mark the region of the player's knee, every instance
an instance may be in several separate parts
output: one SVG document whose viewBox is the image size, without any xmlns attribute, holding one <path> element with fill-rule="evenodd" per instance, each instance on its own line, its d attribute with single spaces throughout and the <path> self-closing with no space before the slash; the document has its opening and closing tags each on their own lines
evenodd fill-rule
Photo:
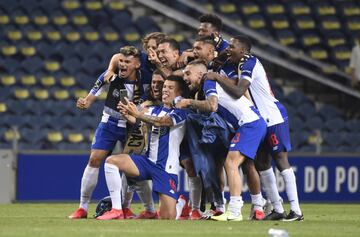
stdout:
<svg viewBox="0 0 360 237">
<path fill-rule="evenodd" d="M 116 162 L 115 156 L 109 156 L 106 160 L 105 162 L 109 164 L 115 164 Z"/>
<path fill-rule="evenodd" d="M 184 161 L 184 166 L 188 176 L 191 177 L 196 177 L 196 175 L 194 167 L 192 161 L 189 159 L 185 160 Z"/>
</svg>

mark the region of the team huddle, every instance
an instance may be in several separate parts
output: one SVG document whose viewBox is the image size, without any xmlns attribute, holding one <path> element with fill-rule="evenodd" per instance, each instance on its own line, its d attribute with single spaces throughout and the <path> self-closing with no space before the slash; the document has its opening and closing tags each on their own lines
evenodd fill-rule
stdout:
<svg viewBox="0 0 360 237">
<path fill-rule="evenodd" d="M 246 178 L 251 198 L 251 220 L 269 220 L 302 221 L 304 218 L 299 205 L 295 175 L 288 161 L 288 153 L 291 149 L 287 112 L 283 105 L 274 97 L 264 68 L 259 60 L 251 52 L 251 42 L 248 37 L 241 35 L 232 37 L 229 42 L 221 37 L 222 20 L 215 15 L 207 14 L 199 17 L 198 37 L 193 44 L 193 48 L 181 52 L 177 41 L 160 32 L 154 32 L 145 36 L 143 40 L 144 53 L 132 46 L 124 46 L 112 58 L 106 71 L 100 75 L 90 93 L 84 98 L 78 98 L 77 107 L 81 109 L 88 109 L 104 89 L 108 90 L 102 117 L 94 136 L 89 161 L 84 171 L 81 183 L 80 207 L 68 217 L 74 219 L 87 218 L 89 201 L 98 181 L 99 168 L 104 160 L 105 177 L 111 200 L 112 208 L 98 216 L 97 220 L 124 219 L 189 219 L 193 220 L 208 219 L 219 221 L 242 221 L 243 200 L 241 195 L 243 182 L 240 167 Z M 273 159 L 284 180 L 287 196 L 290 203 L 290 212 L 286 214 L 278 191 L 274 172 L 271 165 Z M 180 166 L 184 168 L 188 176 L 189 196 L 189 206 L 183 195 L 178 196 L 177 188 Z M 130 206 L 135 190 L 146 209 L 137 216 L 132 213 Z M 230 199 L 226 210 L 225 206 L 227 201 L 224 197 L 225 171 L 230 193 Z M 200 210 L 200 204 L 202 199 L 212 203 L 211 209 L 205 213 Z M 153 190 L 159 195 L 160 209 L 156 211 L 152 195 Z M 123 148 L 121 154 L 110 155 L 119 140 Z M 264 207 L 272 206 L 268 213 Z M 261 190 L 265 193 L 267 199 L 263 198 Z"/>
</svg>

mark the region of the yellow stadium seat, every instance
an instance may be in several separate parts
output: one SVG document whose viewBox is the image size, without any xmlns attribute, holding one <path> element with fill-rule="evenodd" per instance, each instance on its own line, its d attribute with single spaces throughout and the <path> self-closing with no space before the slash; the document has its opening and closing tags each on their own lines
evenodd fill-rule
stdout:
<svg viewBox="0 0 360 237">
<path fill-rule="evenodd" d="M 8 129 L 4 134 L 4 139 L 8 142 L 12 142 L 14 139 L 19 140 L 20 140 L 21 136 L 19 132 L 16 132 L 12 129 Z"/>
<path fill-rule="evenodd" d="M 319 6 L 317 10 L 319 14 L 320 15 L 335 15 L 336 13 L 336 8 L 333 6 L 320 6 L 320 8 Z"/>
<path fill-rule="evenodd" d="M 327 74 L 333 74 L 337 69 L 338 68 L 334 65 L 332 66 L 327 66 L 322 68 L 322 71 Z"/>
<path fill-rule="evenodd" d="M 311 50 L 310 53 L 310 57 L 315 58 L 313 59 L 324 60 L 328 58 L 328 54 L 326 50 L 320 49 L 314 49 L 316 50 Z"/>
<path fill-rule="evenodd" d="M 20 80 L 23 85 L 28 86 L 32 86 L 36 84 L 36 79 L 34 75 L 23 75 Z"/>
<path fill-rule="evenodd" d="M 303 43 L 304 41 L 304 45 L 309 46 L 315 45 L 320 43 L 321 42 L 321 38 L 317 36 L 304 36 Z"/>
<path fill-rule="evenodd" d="M 103 6 L 101 1 L 94 1 L 90 0 L 92 1 L 86 1 L 85 4 L 85 8 L 89 10 L 98 10 L 102 9 Z"/>
<path fill-rule="evenodd" d="M 64 15 L 60 15 L 58 16 L 54 16 L 53 20 L 52 18 L 54 24 L 57 25 L 61 26 L 67 24 L 68 22 L 68 18 Z"/>
<path fill-rule="evenodd" d="M 4 102 L 0 102 L 0 113 L 3 113 L 7 112 L 7 106 Z"/>
<path fill-rule="evenodd" d="M 80 5 L 79 1 L 75 0 L 66 0 L 62 2 L 63 9 L 64 8 L 68 10 L 74 10 L 79 8 L 80 6 Z"/>
<path fill-rule="evenodd" d="M 16 99 L 20 99 L 20 100 L 24 99 L 28 99 L 30 96 L 30 92 L 26 89 L 17 89 L 14 91 L 14 95 Z"/>
<path fill-rule="evenodd" d="M 47 31 L 46 33 L 46 37 L 50 40 L 55 41 L 59 41 L 61 39 L 61 35 L 59 31 L 54 30 L 52 31 Z"/>
<path fill-rule="evenodd" d="M 72 18 L 72 22 L 76 25 L 80 26 L 88 24 L 88 18 L 84 15 L 76 15 Z"/>
<path fill-rule="evenodd" d="M 345 7 L 344 10 L 344 14 L 347 16 L 359 16 L 360 14 L 360 7 Z"/>
<path fill-rule="evenodd" d="M 120 10 L 119 11 L 126 9 L 125 8 L 124 2 L 123 4 L 121 1 L 110 1 L 109 5 L 108 5 L 110 9 L 116 10 Z"/>
<path fill-rule="evenodd" d="M 333 47 L 346 44 L 346 40 L 343 38 L 329 38 L 327 41 L 328 45 L 331 47 Z"/>
<path fill-rule="evenodd" d="M 55 99 L 60 100 L 65 100 L 69 99 L 70 96 L 68 91 L 66 90 L 59 90 L 55 91 L 54 95 Z"/>
<path fill-rule="evenodd" d="M 39 100 L 47 100 L 49 98 L 49 94 L 48 90 L 44 89 L 36 89 L 34 93 L 35 98 Z"/>
<path fill-rule="evenodd" d="M 264 28 L 266 25 L 265 21 L 261 19 L 253 19 L 249 21 L 249 26 L 254 29 L 257 29 Z"/>
<path fill-rule="evenodd" d="M 42 76 L 40 79 L 41 84 L 44 86 L 49 87 L 55 85 L 56 82 L 54 77 L 50 75 L 48 76 Z"/>
<path fill-rule="evenodd" d="M 80 33 L 75 31 L 71 31 L 71 32 L 66 33 L 65 37 L 68 41 L 75 42 L 80 40 L 81 38 L 81 37 Z"/>
<path fill-rule="evenodd" d="M 295 6 L 291 8 L 291 11 L 293 15 L 309 15 L 311 12 L 311 10 L 309 6 Z"/>
<path fill-rule="evenodd" d="M 348 21 L 347 25 L 350 30 L 355 31 L 356 31 L 360 30 L 360 22 L 354 21 Z"/>
<path fill-rule="evenodd" d="M 41 31 L 33 30 L 26 33 L 28 34 L 26 35 L 29 40 L 33 41 L 37 41 L 42 39 L 42 33 Z"/>
<path fill-rule="evenodd" d="M 306 30 L 315 29 L 316 25 L 314 20 L 299 20 L 296 22 L 298 27 L 301 29 Z"/>
<path fill-rule="evenodd" d="M 207 3 L 203 5 L 202 4 L 203 8 L 205 8 L 207 11 L 212 12 L 214 11 L 214 6 L 210 3 Z"/>
<path fill-rule="evenodd" d="M 0 25 L 5 25 L 9 24 L 10 20 L 9 16 L 7 15 L 0 15 Z"/>
<path fill-rule="evenodd" d="M 29 19 L 28 16 L 24 15 L 18 15 L 14 17 L 14 22 L 18 25 L 24 25 L 29 23 Z"/>
<path fill-rule="evenodd" d="M 182 34 L 172 34 L 168 36 L 174 39 L 178 42 L 181 42 L 185 40 L 184 35 Z"/>
<path fill-rule="evenodd" d="M 132 33 L 127 33 L 124 35 L 124 39 L 129 42 L 132 42 L 140 40 L 140 35 L 136 32 L 130 32 Z"/>
<path fill-rule="evenodd" d="M 17 52 L 17 48 L 15 46 L 11 45 L 4 45 L 6 46 L 2 46 L 1 49 L 2 54 L 6 56 L 11 56 L 16 54 Z"/>
<path fill-rule="evenodd" d="M 80 142 L 84 141 L 84 138 L 82 134 L 80 133 L 69 133 L 68 138 L 69 142 L 74 143 L 80 143 Z"/>
<path fill-rule="evenodd" d="M 75 85 L 76 83 L 75 78 L 71 76 L 65 76 L 60 79 L 60 84 L 65 87 L 70 87 Z"/>
<path fill-rule="evenodd" d="M 281 38 L 280 41 L 281 44 L 287 46 L 295 43 L 296 41 L 297 40 L 293 37 L 284 37 L 286 38 Z"/>
<path fill-rule="evenodd" d="M 286 20 L 274 20 L 270 23 L 272 23 L 272 27 L 275 29 L 288 29 L 289 27 L 289 22 Z"/>
<path fill-rule="evenodd" d="M 20 48 L 21 55 L 22 53 L 25 56 L 34 56 L 36 53 L 36 48 L 33 46 L 24 46 Z"/>
<path fill-rule="evenodd" d="M 284 6 L 279 4 L 270 4 L 272 5 L 268 5 L 266 8 L 266 10 L 269 14 L 273 15 L 274 14 L 283 14 L 285 11 Z"/>
<path fill-rule="evenodd" d="M 102 92 L 98 97 L 99 100 L 105 100 L 107 96 L 107 93 L 106 92 Z"/>
<path fill-rule="evenodd" d="M 94 131 L 91 131 L 89 134 L 89 138 L 88 136 L 89 141 L 91 141 L 92 142 L 94 138 L 94 133 L 95 135 Z"/>
<path fill-rule="evenodd" d="M 235 13 L 236 11 L 236 5 L 231 3 L 224 3 L 220 5 L 219 9 L 221 13 L 228 14 Z"/>
<path fill-rule="evenodd" d="M 51 71 L 58 71 L 60 68 L 60 63 L 56 61 L 52 60 L 47 60 L 44 62 L 46 70 Z"/>
<path fill-rule="evenodd" d="M 338 60 L 350 60 L 351 54 L 351 52 L 349 51 L 336 51 L 335 54 L 335 58 Z"/>
<path fill-rule="evenodd" d="M 20 40 L 22 39 L 22 35 L 21 31 L 17 30 L 12 30 L 8 31 L 6 35 L 8 39 L 13 40 Z"/>
<path fill-rule="evenodd" d="M 1 78 L 1 83 L 5 86 L 10 86 L 15 84 L 16 83 L 16 79 L 15 76 L 11 75 L 2 75 Z"/>
<path fill-rule="evenodd" d="M 119 34 L 116 32 L 105 32 L 104 35 L 104 39 L 107 41 L 113 42 L 114 41 L 118 41 L 119 39 Z"/>
<path fill-rule="evenodd" d="M 322 25 L 324 29 L 329 30 L 340 30 L 341 28 L 341 23 L 337 21 L 330 20 L 326 20 L 322 22 Z"/>
<path fill-rule="evenodd" d="M 92 32 L 85 32 L 85 34 L 84 35 L 86 40 L 91 41 L 95 41 L 99 40 L 99 36 L 100 37 L 98 32 L 94 31 L 90 31 Z"/>
<path fill-rule="evenodd" d="M 76 98 L 85 97 L 88 95 L 88 92 L 89 91 L 80 89 L 75 91 L 75 96 Z"/>
<path fill-rule="evenodd" d="M 242 8 L 242 12 L 246 15 L 250 15 L 255 14 L 260 12 L 260 9 L 258 5 L 252 4 L 246 4 L 248 5 L 244 5 Z"/>
<path fill-rule="evenodd" d="M 47 16 L 43 15 L 37 15 L 39 16 L 35 16 L 33 20 L 35 24 L 40 26 L 47 25 L 49 22 L 49 20 Z"/>
<path fill-rule="evenodd" d="M 51 131 L 53 132 L 49 132 L 47 135 L 47 140 L 53 143 L 57 143 L 62 141 L 63 140 L 63 136 L 61 132 L 55 131 Z"/>
</svg>

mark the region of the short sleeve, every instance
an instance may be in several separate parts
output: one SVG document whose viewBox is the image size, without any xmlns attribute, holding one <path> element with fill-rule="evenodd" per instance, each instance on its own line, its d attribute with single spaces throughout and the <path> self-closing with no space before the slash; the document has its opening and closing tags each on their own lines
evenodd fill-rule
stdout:
<svg viewBox="0 0 360 237">
<path fill-rule="evenodd" d="M 172 112 L 168 114 L 171 119 L 172 119 L 173 123 L 174 126 L 182 123 L 185 122 L 186 118 L 187 118 L 187 114 L 186 110 L 180 109 L 175 109 L 171 111 Z"/>
<path fill-rule="evenodd" d="M 219 97 L 218 96 L 218 94 L 216 88 L 216 81 L 208 80 L 206 80 L 204 84 L 203 91 L 204 89 L 204 93 L 206 97 L 213 96 Z"/>
<path fill-rule="evenodd" d="M 239 78 L 241 79 L 245 79 L 249 81 L 250 81 L 251 84 L 253 80 L 252 76 L 254 68 L 256 64 L 256 58 L 254 57 L 250 57 L 246 62 L 241 65 L 241 67 L 240 68 L 240 63 L 238 69 Z"/>
<path fill-rule="evenodd" d="M 106 84 L 104 80 L 104 76 L 107 71 L 104 71 L 98 78 L 95 83 L 93 87 L 90 91 L 90 93 L 96 96 L 99 96 L 104 90 L 105 87 L 104 87 Z"/>
</svg>

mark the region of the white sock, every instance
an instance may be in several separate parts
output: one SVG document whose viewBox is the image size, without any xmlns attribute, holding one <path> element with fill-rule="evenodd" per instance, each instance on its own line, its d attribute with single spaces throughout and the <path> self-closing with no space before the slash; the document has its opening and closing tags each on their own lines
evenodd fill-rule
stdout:
<svg viewBox="0 0 360 237">
<path fill-rule="evenodd" d="M 186 203 L 186 201 L 182 199 L 179 198 L 176 205 L 176 220 L 178 220 Z"/>
<path fill-rule="evenodd" d="M 266 196 L 270 199 L 271 202 L 274 207 L 275 211 L 279 213 L 283 213 L 284 211 L 281 201 L 282 200 L 278 192 L 278 189 L 276 185 L 276 180 L 275 175 L 272 168 L 268 168 L 270 169 L 264 171 L 260 171 L 260 176 L 261 182 L 266 192 Z"/>
<path fill-rule="evenodd" d="M 191 202 L 191 204 L 192 210 L 199 209 L 200 209 L 201 195 L 202 191 L 202 187 L 201 178 L 199 177 L 189 177 L 189 198 Z"/>
<path fill-rule="evenodd" d="M 122 189 L 121 181 L 122 179 L 120 175 L 118 167 L 112 164 L 106 163 L 105 164 L 105 176 L 107 185 L 110 195 L 112 203 L 112 208 L 117 209 L 122 209 L 121 194 L 121 187 Z"/>
<path fill-rule="evenodd" d="M 294 172 L 292 168 L 290 168 L 282 171 L 281 174 L 285 182 L 285 186 L 287 195 L 290 203 L 290 208 L 297 214 L 301 215 L 301 212 L 299 204 L 297 189 L 296 182 L 296 178 Z"/>
<path fill-rule="evenodd" d="M 153 199 L 152 194 L 152 189 L 149 180 L 146 180 L 142 181 L 138 181 L 136 184 L 136 192 L 138 195 L 143 204 L 146 211 L 154 213 L 155 212 L 155 208 Z"/>
<path fill-rule="evenodd" d="M 122 208 L 130 208 L 130 207 L 134 193 L 134 191 L 129 188 L 126 176 L 124 174 L 124 177 L 122 179 Z"/>
<path fill-rule="evenodd" d="M 259 194 L 253 195 L 250 194 L 251 198 L 251 202 L 253 205 L 253 209 L 256 210 L 263 211 L 263 198 L 260 192 Z"/>
<path fill-rule="evenodd" d="M 226 192 L 222 191 L 222 195 L 224 206 L 227 202 L 227 201 L 225 197 L 225 193 Z"/>
<path fill-rule="evenodd" d="M 94 168 L 87 165 L 84 171 L 81 182 L 81 190 L 80 203 L 79 207 L 88 210 L 88 205 L 91 199 L 92 194 L 97 184 L 98 180 L 99 168 Z"/>
<path fill-rule="evenodd" d="M 243 205 L 242 197 L 240 196 L 230 196 L 230 200 L 229 204 L 228 209 L 231 213 L 232 215 L 236 216 L 240 216 L 241 214 L 241 209 Z"/>
</svg>

